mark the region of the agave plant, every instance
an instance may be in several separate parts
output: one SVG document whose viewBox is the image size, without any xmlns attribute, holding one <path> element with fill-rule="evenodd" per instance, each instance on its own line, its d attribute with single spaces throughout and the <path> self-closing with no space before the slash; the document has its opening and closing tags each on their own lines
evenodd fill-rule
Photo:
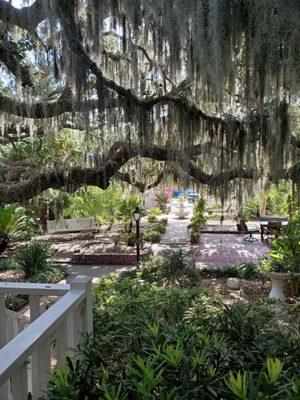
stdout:
<svg viewBox="0 0 300 400">
<path fill-rule="evenodd" d="M 25 214 L 25 209 L 16 205 L 12 204 L 11 205 L 7 205 L 0 209 L 0 254 L 4 252 L 9 242 L 13 239 L 18 239 L 22 236 L 29 236 L 37 226 L 37 224 L 35 220 Z"/>
</svg>

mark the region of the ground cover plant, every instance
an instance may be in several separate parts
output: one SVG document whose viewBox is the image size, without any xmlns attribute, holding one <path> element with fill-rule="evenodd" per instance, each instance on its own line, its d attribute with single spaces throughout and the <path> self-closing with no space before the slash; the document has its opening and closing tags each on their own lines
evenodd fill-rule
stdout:
<svg viewBox="0 0 300 400">
<path fill-rule="evenodd" d="M 182 399 L 297 399 L 299 395 L 299 377 L 300 347 L 299 332 L 292 326 L 281 326 L 268 305 L 255 308 L 248 304 L 239 302 L 230 307 L 224 305 L 218 295 L 201 286 L 201 277 L 189 262 L 189 255 L 182 253 L 159 259 L 153 258 L 140 265 L 139 272 L 131 272 L 119 277 L 111 275 L 94 288 L 94 337 L 85 339 L 79 348 L 80 358 L 76 361 L 68 360 L 51 378 L 45 400 L 66 399 L 72 394 L 72 399 Z"/>
</svg>

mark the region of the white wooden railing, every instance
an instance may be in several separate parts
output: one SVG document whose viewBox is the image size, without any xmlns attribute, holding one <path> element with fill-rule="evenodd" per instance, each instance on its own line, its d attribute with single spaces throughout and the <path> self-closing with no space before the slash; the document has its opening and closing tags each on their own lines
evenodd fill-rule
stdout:
<svg viewBox="0 0 300 400">
<path fill-rule="evenodd" d="M 0 400 L 26 400 L 29 392 L 32 394 L 33 399 L 37 399 L 45 390 L 49 376 L 49 372 L 62 363 L 68 351 L 72 357 L 72 350 L 79 344 L 82 333 L 92 334 L 93 327 L 92 304 L 92 283 L 91 278 L 79 275 L 69 284 L 44 284 L 0 282 Z M 30 313 L 30 324 L 9 341 L 7 341 L 8 334 L 7 313 L 5 306 L 5 294 L 24 294 L 29 295 Z M 58 300 L 45 311 L 41 311 L 41 299 L 46 296 L 61 296 Z"/>
</svg>

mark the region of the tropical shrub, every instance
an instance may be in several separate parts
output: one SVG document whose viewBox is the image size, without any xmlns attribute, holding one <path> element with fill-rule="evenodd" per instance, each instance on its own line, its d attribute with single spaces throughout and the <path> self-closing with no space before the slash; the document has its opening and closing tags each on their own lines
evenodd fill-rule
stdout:
<svg viewBox="0 0 300 400">
<path fill-rule="evenodd" d="M 159 222 L 151 229 L 156 231 L 161 234 L 167 233 L 166 232 L 166 228 L 165 224 L 161 223 L 163 222 Z"/>
<path fill-rule="evenodd" d="M 160 208 L 158 207 L 153 207 L 151 210 L 151 214 L 155 216 L 158 216 L 162 214 L 162 212 Z"/>
<path fill-rule="evenodd" d="M 290 222 L 286 227 L 284 227 L 282 236 L 278 239 L 274 239 L 271 244 L 273 250 L 268 254 L 268 258 L 262 261 L 262 266 L 264 271 L 286 272 L 290 272 L 295 273 L 300 272 L 300 223 L 299 219 L 295 219 Z"/>
<path fill-rule="evenodd" d="M 134 233 L 129 233 L 125 235 L 125 239 L 127 243 L 127 245 L 131 247 L 135 246 L 136 242 L 136 234 Z"/>
<path fill-rule="evenodd" d="M 141 200 L 139 197 L 135 196 L 131 196 L 130 198 L 122 200 L 118 208 L 118 212 L 117 215 L 118 219 L 122 221 L 124 224 L 125 231 L 130 233 L 132 229 L 133 214 L 136 208 L 141 204 Z"/>
<path fill-rule="evenodd" d="M 223 278 L 236 277 L 247 280 L 256 279 L 263 279 L 263 275 L 261 274 L 260 267 L 253 263 L 247 263 L 239 265 L 233 266 L 229 266 L 218 268 L 204 268 L 199 271 L 199 275 L 203 277 L 216 278 Z"/>
<path fill-rule="evenodd" d="M 5 296 L 5 307 L 13 311 L 18 311 L 22 306 L 28 302 L 29 298 L 29 296 L 27 295 L 20 295 L 8 294 L 6 295 Z"/>
<path fill-rule="evenodd" d="M 203 214 L 205 213 L 206 201 L 204 198 L 200 197 L 196 202 L 193 209 L 194 214 L 192 218 L 191 217 L 191 222 L 188 228 L 192 228 L 193 231 L 199 231 L 202 226 L 206 223 L 207 217 Z"/>
<path fill-rule="evenodd" d="M 191 244 L 198 244 L 201 236 L 201 233 L 196 231 L 192 231 L 191 234 Z"/>
<path fill-rule="evenodd" d="M 1 259 L 0 262 L 0 271 L 4 271 L 14 267 L 12 260 L 8 259 Z"/>
<path fill-rule="evenodd" d="M 168 201 L 169 198 L 166 192 L 162 191 L 161 191 L 157 193 L 156 194 L 156 199 L 158 203 L 158 206 L 161 211 L 162 212 L 166 212 L 166 205 Z"/>
<path fill-rule="evenodd" d="M 289 204 L 292 197 L 293 199 L 292 188 L 292 184 L 285 180 L 280 180 L 278 184 L 273 186 L 268 190 L 267 195 L 267 207 L 269 211 L 273 214 L 278 215 L 289 215 Z"/>
<path fill-rule="evenodd" d="M 139 277 L 130 277 L 119 277 L 111 276 L 104 279 L 94 288 L 94 338 L 87 337 L 78 348 L 80 358 L 76 361 L 68 360 L 66 366 L 58 370 L 52 377 L 45 397 L 50 400 L 67 398 L 72 393 L 72 399 L 171 399 L 179 400 L 214 399 L 267 399 L 269 394 L 274 398 L 285 400 L 297 392 L 296 380 L 299 376 L 300 346 L 298 332 L 294 329 L 283 329 L 268 306 L 263 306 L 255 309 L 250 305 L 238 303 L 226 308 L 218 297 L 203 287 L 186 288 L 176 285 L 158 286 L 155 279 L 153 285 L 144 274 L 142 281 Z M 259 397 L 254 396 L 254 388 L 258 388 Z"/>
<path fill-rule="evenodd" d="M 37 231 L 38 227 L 38 223 L 32 218 L 26 215 L 24 208 L 14 204 L 9 204 L 0 209 L 0 252 L 3 252 L 10 240 L 15 240 L 29 238 L 31 234 Z"/>
<path fill-rule="evenodd" d="M 209 214 L 208 218 L 211 219 L 220 219 L 221 217 L 221 213 L 212 213 L 210 214 Z"/>
<path fill-rule="evenodd" d="M 87 190 L 78 192 L 74 195 L 69 195 L 67 204 L 64 208 L 63 213 L 64 217 L 78 218 L 91 217 L 95 218 L 100 224 L 115 220 L 122 202 L 122 194 L 120 190 L 109 188 L 105 190 L 95 187 L 88 187 Z"/>
<path fill-rule="evenodd" d="M 161 234 L 157 231 L 153 229 L 150 230 L 144 234 L 144 241 L 154 243 L 159 243 L 161 238 Z"/>
<path fill-rule="evenodd" d="M 157 217 L 154 215 L 149 215 L 147 218 L 148 222 L 153 223 L 157 221 Z"/>
<path fill-rule="evenodd" d="M 181 250 L 177 251 L 165 251 L 161 256 L 151 255 L 148 260 L 140 264 L 139 271 L 139 276 L 149 282 L 154 283 L 159 286 L 167 286 L 175 284 L 184 287 L 193 287 L 199 285 L 200 277 L 199 270 L 195 268 L 193 257 L 194 256 L 193 252 L 185 252 Z"/>
<path fill-rule="evenodd" d="M 46 267 L 46 269 L 38 271 L 30 278 L 30 282 L 51 283 L 56 283 L 66 278 L 67 274 L 63 266 L 55 264 L 51 264 Z"/>
</svg>

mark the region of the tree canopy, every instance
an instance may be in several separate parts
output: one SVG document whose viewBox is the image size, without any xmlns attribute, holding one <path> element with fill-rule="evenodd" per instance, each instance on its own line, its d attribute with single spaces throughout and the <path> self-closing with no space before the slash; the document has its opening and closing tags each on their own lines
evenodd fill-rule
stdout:
<svg viewBox="0 0 300 400">
<path fill-rule="evenodd" d="M 60 135 L 64 129 L 82 133 L 81 157 L 75 156 L 73 151 L 56 163 L 26 163 L 20 157 L 14 160 L 0 159 L 0 202 L 26 201 L 49 188 L 74 191 L 83 185 L 94 185 L 106 189 L 114 178 L 136 185 L 142 191 L 159 183 L 167 176 L 186 177 L 197 184 L 204 184 L 220 190 L 222 196 L 236 187 L 243 187 L 248 180 L 274 181 L 289 179 L 300 186 L 299 135 L 300 2 L 296 0 L 37 0 L 17 8 L 5 0 L 0 0 L 0 116 L 1 144 L 10 146 L 14 152 L 17 144 L 29 137 L 38 143 Z M 159 162 L 154 169 L 157 173 L 149 183 L 136 181 L 136 170 L 145 157 Z"/>
</svg>

